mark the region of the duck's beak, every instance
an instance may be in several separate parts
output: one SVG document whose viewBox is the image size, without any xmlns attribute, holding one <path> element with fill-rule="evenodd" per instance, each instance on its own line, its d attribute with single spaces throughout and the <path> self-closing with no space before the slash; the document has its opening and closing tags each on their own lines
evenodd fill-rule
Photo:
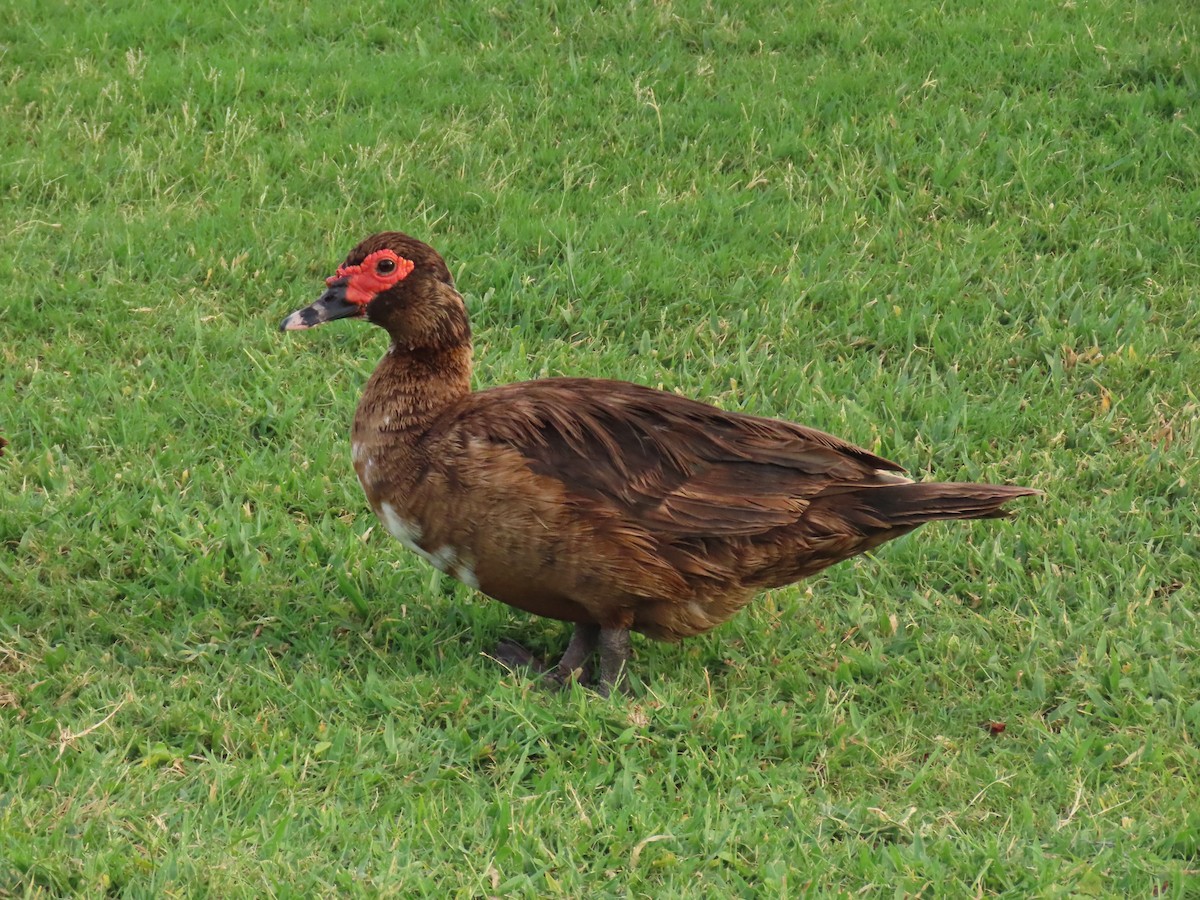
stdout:
<svg viewBox="0 0 1200 900">
<path fill-rule="evenodd" d="M 322 295 L 311 305 L 293 312 L 282 321 L 280 328 L 284 331 L 309 329 L 336 319 L 364 315 L 366 305 L 349 302 L 346 298 L 348 278 L 339 278 L 332 281 Z"/>
</svg>

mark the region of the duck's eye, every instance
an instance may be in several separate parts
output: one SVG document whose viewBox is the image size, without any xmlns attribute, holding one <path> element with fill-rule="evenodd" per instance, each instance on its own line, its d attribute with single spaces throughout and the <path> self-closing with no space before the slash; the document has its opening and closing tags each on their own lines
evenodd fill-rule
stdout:
<svg viewBox="0 0 1200 900">
<path fill-rule="evenodd" d="M 376 266 L 376 273 L 380 275 L 388 275 L 394 272 L 398 266 L 394 259 L 385 257 L 378 262 Z"/>
</svg>

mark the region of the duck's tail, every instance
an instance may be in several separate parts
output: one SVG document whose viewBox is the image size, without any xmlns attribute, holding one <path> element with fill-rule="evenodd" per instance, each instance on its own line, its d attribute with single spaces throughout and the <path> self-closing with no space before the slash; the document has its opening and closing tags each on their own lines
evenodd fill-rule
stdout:
<svg viewBox="0 0 1200 900">
<path fill-rule="evenodd" d="M 1012 514 L 1002 506 L 1015 498 L 1042 494 L 1040 490 L 1019 486 L 967 483 L 913 483 L 892 485 L 856 493 L 858 507 L 850 517 L 854 524 L 867 530 L 900 528 L 911 529 L 930 521 L 960 519 L 1005 518 Z"/>
<path fill-rule="evenodd" d="M 966 483 L 898 483 L 889 481 L 871 486 L 829 491 L 813 499 L 794 531 L 794 547 L 784 544 L 779 562 L 752 574 L 746 583 L 772 587 L 790 583 L 907 534 L 923 524 L 937 520 L 1003 518 L 1012 514 L 1002 508 L 1010 500 L 1042 493 L 1028 487 Z"/>
</svg>

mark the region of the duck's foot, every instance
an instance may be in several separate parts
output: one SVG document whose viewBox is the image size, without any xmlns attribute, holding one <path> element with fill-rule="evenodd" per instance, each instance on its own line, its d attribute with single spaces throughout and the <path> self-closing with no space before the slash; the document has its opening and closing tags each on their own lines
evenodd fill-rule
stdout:
<svg viewBox="0 0 1200 900">
<path fill-rule="evenodd" d="M 586 685 L 591 683 L 593 671 L 593 657 L 598 646 L 600 655 L 599 680 L 594 689 L 603 697 L 608 697 L 614 690 L 627 695 L 631 694 L 631 684 L 628 672 L 631 653 L 629 629 L 620 628 L 606 628 L 590 623 L 580 623 L 576 625 L 568 646 L 557 664 L 551 667 L 521 644 L 506 639 L 499 642 L 493 654 L 494 658 L 511 670 L 529 670 L 542 677 L 544 685 L 551 689 L 562 689 L 574 681 Z"/>
<path fill-rule="evenodd" d="M 535 674 L 542 675 L 547 674 L 548 668 L 544 661 L 519 643 L 505 639 L 499 642 L 492 654 L 493 658 L 511 670 L 531 669 Z"/>
<path fill-rule="evenodd" d="M 547 681 L 563 688 L 574 680 L 586 685 L 591 680 L 592 670 L 591 661 L 597 645 L 601 629 L 598 625 L 587 623 L 579 623 L 575 627 L 569 643 L 563 655 L 553 670 L 547 674 Z"/>
<path fill-rule="evenodd" d="M 493 655 L 496 660 L 511 670 L 529 670 L 544 679 L 545 686 L 551 689 L 562 689 L 574 681 L 584 684 L 591 682 L 593 671 L 592 659 L 599 641 L 601 629 L 597 624 L 581 623 L 576 625 L 567 647 L 557 664 L 551 666 L 519 643 L 506 639 L 499 642 Z"/>
</svg>

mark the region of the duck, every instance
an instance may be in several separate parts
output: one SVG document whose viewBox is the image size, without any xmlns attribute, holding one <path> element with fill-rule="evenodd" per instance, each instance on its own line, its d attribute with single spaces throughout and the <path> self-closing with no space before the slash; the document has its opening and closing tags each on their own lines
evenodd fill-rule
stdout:
<svg viewBox="0 0 1200 900">
<path fill-rule="evenodd" d="M 593 683 L 598 656 L 598 694 L 630 689 L 631 632 L 668 643 L 705 633 L 725 622 L 765 590 L 784 587 L 937 520 L 1005 518 L 1005 503 L 1041 491 L 1014 485 L 913 481 L 898 464 L 813 427 L 718 408 L 674 393 L 605 378 L 551 377 L 473 390 L 472 337 L 467 307 L 441 254 L 417 238 L 395 231 L 373 234 L 352 249 L 314 302 L 287 315 L 282 331 L 308 330 L 344 318 L 364 321 L 386 330 L 391 342 L 363 389 L 350 431 L 352 463 L 368 503 L 388 533 L 420 558 L 472 589 L 524 612 L 570 623 L 574 630 L 557 665 L 544 667 L 517 642 L 502 642 L 495 655 L 505 664 L 534 664 L 552 684 Z"/>
</svg>

